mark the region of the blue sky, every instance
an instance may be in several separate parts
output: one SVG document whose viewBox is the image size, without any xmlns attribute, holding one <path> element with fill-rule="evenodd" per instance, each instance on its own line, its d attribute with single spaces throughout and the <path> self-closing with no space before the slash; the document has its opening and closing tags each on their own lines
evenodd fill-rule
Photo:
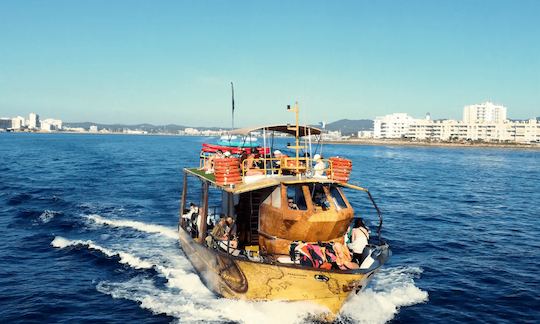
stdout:
<svg viewBox="0 0 540 324">
<path fill-rule="evenodd" d="M 230 80 L 235 82 L 238 126 L 289 121 L 293 116 L 283 108 L 296 100 L 300 101 L 302 118 L 306 122 L 369 118 L 393 112 L 407 112 L 419 118 L 429 111 L 433 118 L 461 118 L 463 105 L 491 100 L 508 106 L 509 118 L 540 117 L 540 1 L 457 0 L 453 1 L 100 1 L 0 1 L 0 116 L 26 115 L 34 110 L 44 117 L 55 117 L 68 121 L 80 121 L 198 125 L 203 126 L 230 126 Z"/>
</svg>

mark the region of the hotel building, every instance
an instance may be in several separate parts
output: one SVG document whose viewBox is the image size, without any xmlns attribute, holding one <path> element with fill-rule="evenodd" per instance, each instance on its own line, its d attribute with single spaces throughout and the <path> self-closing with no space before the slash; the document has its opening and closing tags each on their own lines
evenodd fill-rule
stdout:
<svg viewBox="0 0 540 324">
<path fill-rule="evenodd" d="M 392 114 L 376 118 L 374 122 L 374 138 L 409 138 L 415 140 L 425 140 L 440 141 L 463 140 L 494 142 L 516 142 L 521 143 L 540 142 L 540 122 L 535 119 L 523 121 L 513 121 L 506 119 L 507 108 L 503 106 L 497 105 L 490 102 L 480 104 L 465 106 L 462 121 L 450 120 L 433 120 L 428 116 L 424 119 L 416 119 L 404 113 Z"/>
</svg>

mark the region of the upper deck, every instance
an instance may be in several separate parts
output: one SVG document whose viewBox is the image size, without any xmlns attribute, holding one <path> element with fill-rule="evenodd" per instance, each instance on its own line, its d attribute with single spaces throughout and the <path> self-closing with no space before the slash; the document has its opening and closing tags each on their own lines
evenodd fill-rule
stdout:
<svg viewBox="0 0 540 324">
<path fill-rule="evenodd" d="M 244 176 L 242 183 L 223 185 L 217 184 L 215 174 L 207 172 L 198 168 L 185 168 L 183 172 L 195 176 L 201 180 L 209 183 L 214 186 L 231 193 L 236 194 L 262 189 L 279 185 L 281 183 L 287 184 L 310 183 L 335 183 L 347 187 L 364 190 L 366 189 L 346 183 L 335 181 L 326 177 L 313 177 L 309 178 L 304 176 L 299 178 L 297 175 L 287 175 L 279 174 L 264 176 Z"/>
</svg>

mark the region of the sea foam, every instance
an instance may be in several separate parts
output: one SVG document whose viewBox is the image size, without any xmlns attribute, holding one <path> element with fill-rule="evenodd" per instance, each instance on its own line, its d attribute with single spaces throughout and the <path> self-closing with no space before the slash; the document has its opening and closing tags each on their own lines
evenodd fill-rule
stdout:
<svg viewBox="0 0 540 324">
<path fill-rule="evenodd" d="M 113 251 L 109 249 L 96 244 L 90 240 L 82 241 L 84 240 L 71 240 L 58 236 L 51 242 L 52 246 L 59 248 L 65 248 L 71 246 L 86 246 L 90 249 L 99 251 L 108 257 L 119 256 L 119 263 L 126 264 L 136 269 L 151 269 L 154 265 L 147 261 L 141 259 L 129 253 L 121 251 Z"/>
<path fill-rule="evenodd" d="M 117 219 L 108 219 L 96 214 L 93 214 L 84 216 L 89 220 L 100 225 L 106 225 L 114 227 L 126 227 L 134 229 L 143 232 L 154 234 L 160 234 L 166 237 L 174 240 L 178 239 L 178 234 L 176 230 L 172 228 L 160 225 L 146 223 L 137 221 Z"/>
<path fill-rule="evenodd" d="M 141 307 L 157 314 L 165 314 L 177 318 L 182 322 L 233 321 L 245 323 L 299 323 L 306 322 L 309 316 L 322 311 L 321 307 L 305 302 L 249 302 L 215 297 L 202 282 L 181 251 L 170 239 L 177 239 L 176 231 L 164 226 L 135 221 L 117 219 L 113 220 L 96 215 L 88 215 L 87 218 L 97 224 L 119 227 L 127 227 L 139 231 L 156 234 L 168 239 L 158 241 L 139 238 L 128 249 L 145 246 L 144 250 L 138 248 L 138 252 L 161 257 L 150 260 L 143 260 L 132 254 L 100 248 L 122 259 L 122 255 L 130 255 L 134 260 L 146 261 L 146 265 L 154 268 L 168 280 L 166 286 L 156 286 L 153 280 L 142 276 L 137 276 L 126 282 L 100 282 L 95 289 L 112 297 L 137 301 Z M 419 267 L 395 267 L 384 268 L 376 275 L 368 288 L 360 294 L 351 296 L 342 309 L 338 322 L 347 323 L 384 323 L 390 320 L 398 313 L 400 308 L 428 301 L 428 293 L 415 286 L 414 279 L 421 275 L 422 271 Z M 98 246 L 90 241 L 70 241 L 72 246 L 74 242 L 81 242 L 91 248 Z M 64 239 L 56 237 L 52 244 L 56 246 L 65 244 Z M 132 261 L 135 266 L 139 263 Z M 131 261 L 125 263 L 132 265 Z M 140 240 L 145 240 L 143 245 Z"/>
</svg>

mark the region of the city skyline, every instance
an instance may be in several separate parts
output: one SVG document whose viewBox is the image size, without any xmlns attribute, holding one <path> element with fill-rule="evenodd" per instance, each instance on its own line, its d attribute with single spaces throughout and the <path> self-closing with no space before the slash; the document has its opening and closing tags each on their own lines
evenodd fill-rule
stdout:
<svg viewBox="0 0 540 324">
<path fill-rule="evenodd" d="M 540 8 L 537 1 L 522 1 L 517 5 L 510 1 L 460 1 L 444 4 L 419 1 L 403 3 L 380 2 L 342 3 L 306 2 L 257 5 L 247 2 L 218 3 L 182 2 L 162 2 L 155 4 L 140 2 L 107 2 L 77 3 L 60 1 L 48 3 L 29 2 L 0 3 L 0 36 L 4 49 L 0 54 L 0 117 L 26 115 L 33 110 L 71 122 L 89 121 L 99 123 L 206 125 L 210 127 L 227 127 L 230 123 L 230 81 L 235 82 L 236 124 L 242 126 L 257 124 L 262 116 L 270 123 L 287 121 L 293 117 L 284 110 L 286 105 L 299 101 L 302 121 L 310 124 L 341 119 L 369 119 L 399 111 L 422 117 L 427 111 L 435 118 L 459 119 L 464 106 L 489 100 L 509 107 L 510 119 L 526 119 L 540 116 L 540 41 L 540 27 L 535 17 Z"/>
</svg>

